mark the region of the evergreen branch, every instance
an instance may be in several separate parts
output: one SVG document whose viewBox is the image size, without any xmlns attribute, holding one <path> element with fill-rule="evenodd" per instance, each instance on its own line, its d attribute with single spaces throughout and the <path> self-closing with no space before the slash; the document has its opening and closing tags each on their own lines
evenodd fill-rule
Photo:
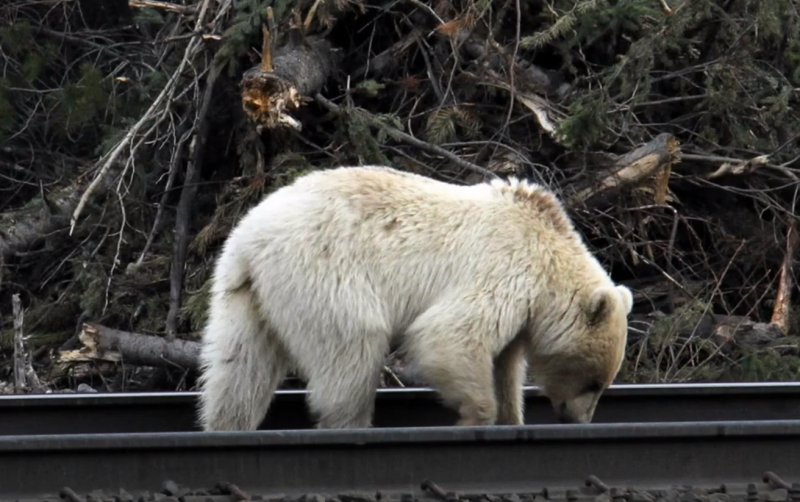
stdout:
<svg viewBox="0 0 800 502">
<path fill-rule="evenodd" d="M 486 177 L 494 179 L 498 177 L 496 174 L 484 168 L 465 160 L 442 148 L 420 140 L 411 136 L 396 128 L 371 117 L 371 122 L 378 127 L 386 130 L 387 134 L 400 139 L 409 144 L 435 155 L 439 155 L 446 158 L 461 167 Z M 315 96 L 315 100 L 325 108 L 333 112 L 341 112 L 341 107 L 326 99 L 318 92 Z"/>
</svg>

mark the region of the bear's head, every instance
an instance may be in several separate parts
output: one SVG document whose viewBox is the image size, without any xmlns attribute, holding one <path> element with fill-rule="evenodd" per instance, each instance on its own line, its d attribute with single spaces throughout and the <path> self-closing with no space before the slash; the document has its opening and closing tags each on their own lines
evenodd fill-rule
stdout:
<svg viewBox="0 0 800 502">
<path fill-rule="evenodd" d="M 627 317 L 632 308 L 633 298 L 629 289 L 623 286 L 601 286 L 589 290 L 573 304 L 569 326 L 557 342 L 547 350 L 531 357 L 532 368 L 542 392 L 551 402 L 561 423 L 591 423 L 600 396 L 615 378 L 622 364 L 627 340 Z"/>
</svg>

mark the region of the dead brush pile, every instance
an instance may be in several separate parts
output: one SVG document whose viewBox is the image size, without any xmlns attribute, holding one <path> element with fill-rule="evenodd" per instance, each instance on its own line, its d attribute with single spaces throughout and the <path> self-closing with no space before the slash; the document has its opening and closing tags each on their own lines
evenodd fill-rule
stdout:
<svg viewBox="0 0 800 502">
<path fill-rule="evenodd" d="M 122 0 L 98 3 L 86 0 L 14 0 L 0 5 L 0 379 L 15 392 L 73 389 L 83 382 L 98 390 L 185 389 L 193 386 L 198 334 L 204 321 L 210 270 L 219 246 L 238 217 L 267 193 L 310 170 L 346 164 L 383 164 L 461 184 L 517 174 L 544 184 L 559 192 L 588 242 L 615 278 L 636 291 L 628 357 L 620 379 L 628 382 L 792 380 L 799 376 L 795 222 L 800 154 L 800 7 L 791 0 Z M 415 384 L 397 359 L 387 360 L 386 385 Z"/>
</svg>

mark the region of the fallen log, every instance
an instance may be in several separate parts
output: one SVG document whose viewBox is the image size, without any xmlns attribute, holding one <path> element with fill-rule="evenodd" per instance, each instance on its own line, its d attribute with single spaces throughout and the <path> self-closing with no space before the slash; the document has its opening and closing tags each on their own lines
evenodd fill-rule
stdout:
<svg viewBox="0 0 800 502">
<path fill-rule="evenodd" d="M 122 331 L 91 323 L 85 323 L 78 338 L 83 345 L 80 349 L 63 351 L 59 355 L 59 362 L 83 362 L 97 360 L 145 366 L 174 368 L 179 367 L 183 369 L 197 370 L 200 346 L 198 342 L 180 339 L 169 340 L 162 337 Z"/>
<path fill-rule="evenodd" d="M 242 79 L 242 103 L 245 114 L 255 123 L 266 128 L 274 128 L 280 125 L 287 125 L 298 130 L 302 129 L 301 124 L 291 116 L 290 112 L 295 111 L 304 103 L 310 101 L 312 96 L 318 93 L 340 63 L 340 56 L 328 41 L 320 37 L 304 37 L 296 32 L 291 33 L 288 43 L 273 52 L 271 46 L 270 31 L 264 26 L 263 37 L 262 61 L 260 65 L 245 72 Z"/>
<path fill-rule="evenodd" d="M 40 197 L 29 202 L 21 208 L 0 214 L 0 257 L 7 259 L 18 253 L 23 252 L 38 244 L 46 237 L 55 232 L 69 229 L 69 220 L 88 184 L 81 179 L 50 193 L 45 195 L 43 191 Z M 94 195 L 100 196 L 104 195 L 117 176 L 113 175 L 107 177 L 98 185 Z"/>
<path fill-rule="evenodd" d="M 198 370 L 201 344 L 195 341 L 162 337 L 118 330 L 94 323 L 85 323 L 78 337 L 83 346 L 76 350 L 63 350 L 59 353 L 58 362 L 60 367 L 89 362 L 114 363 L 121 362 L 129 365 L 168 368 L 178 368 L 194 371 Z M 416 374 L 409 369 L 402 360 L 389 356 L 384 367 L 384 380 L 399 386 L 416 385 L 424 385 Z"/>
<path fill-rule="evenodd" d="M 670 169 L 673 164 L 679 162 L 681 155 L 677 139 L 670 134 L 664 133 L 658 135 L 651 141 L 616 159 L 611 166 L 605 167 L 609 174 L 600 179 L 582 183 L 582 185 L 571 190 L 568 186 L 566 191 L 573 191 L 572 195 L 567 198 L 570 205 L 577 205 L 601 194 L 608 194 L 625 187 L 635 185 L 656 174 L 662 170 Z"/>
</svg>

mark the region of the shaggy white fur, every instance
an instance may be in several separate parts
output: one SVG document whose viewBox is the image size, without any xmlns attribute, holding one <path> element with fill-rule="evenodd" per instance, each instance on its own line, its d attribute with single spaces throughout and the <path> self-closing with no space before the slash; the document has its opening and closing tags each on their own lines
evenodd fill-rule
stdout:
<svg viewBox="0 0 800 502">
<path fill-rule="evenodd" d="M 616 376 L 624 354 L 632 295 L 626 287 L 616 285 L 584 245 L 556 197 L 545 188 L 515 180 L 461 187 L 384 167 L 366 166 L 313 172 L 274 192 L 251 210 L 232 231 L 215 266 L 208 324 L 203 337 L 200 421 L 205 430 L 254 430 L 265 417 L 274 392 L 289 370 L 294 369 L 308 382 L 310 408 L 321 428 L 370 427 L 382 363 L 391 343 L 396 342 L 416 371 L 440 393 L 445 403 L 460 412 L 459 425 L 522 424 L 522 382 L 528 364 L 563 422 L 589 422 L 600 395 Z"/>
</svg>

